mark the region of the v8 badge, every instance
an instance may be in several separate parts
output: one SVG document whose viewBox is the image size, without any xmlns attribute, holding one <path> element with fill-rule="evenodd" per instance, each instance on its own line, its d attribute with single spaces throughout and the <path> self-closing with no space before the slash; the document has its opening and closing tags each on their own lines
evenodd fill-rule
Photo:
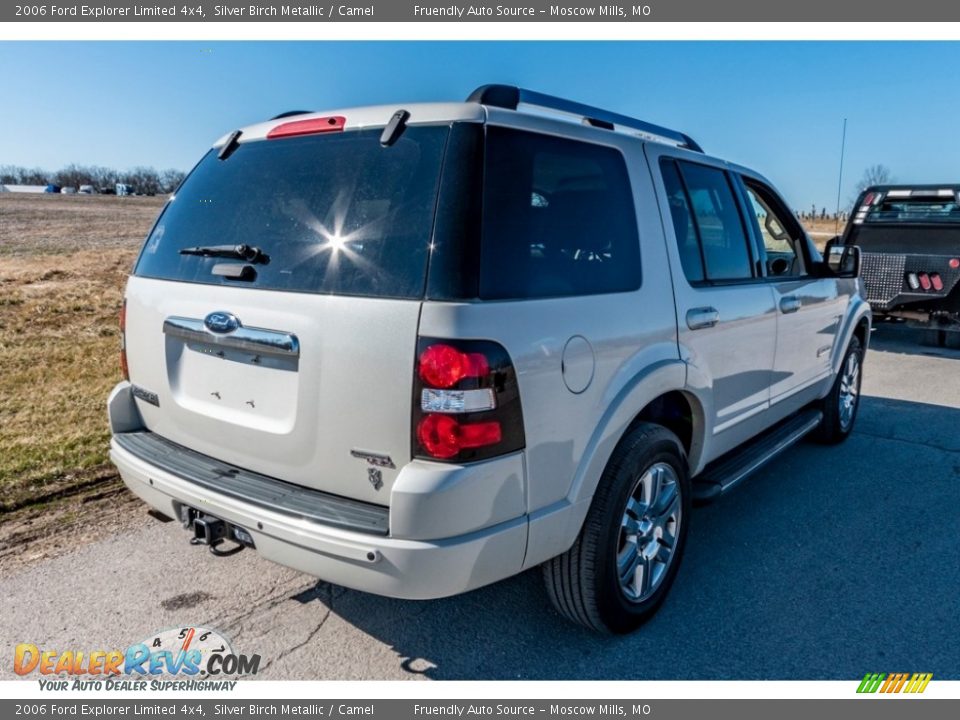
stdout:
<svg viewBox="0 0 960 720">
<path fill-rule="evenodd" d="M 379 491 L 383 485 L 382 476 L 382 472 L 379 468 L 369 467 L 368 470 L 368 480 L 373 486 L 375 490 Z"/>
</svg>

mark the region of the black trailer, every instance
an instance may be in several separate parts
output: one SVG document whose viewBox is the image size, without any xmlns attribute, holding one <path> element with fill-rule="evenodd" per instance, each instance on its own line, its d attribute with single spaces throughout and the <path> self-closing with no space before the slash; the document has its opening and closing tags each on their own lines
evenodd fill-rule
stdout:
<svg viewBox="0 0 960 720">
<path fill-rule="evenodd" d="M 876 315 L 902 318 L 931 331 L 931 339 L 940 344 L 956 344 L 960 336 L 953 333 L 960 332 L 960 185 L 879 185 L 868 188 L 859 195 L 842 237 L 842 243 L 861 247 L 861 273 L 867 298 Z"/>
</svg>

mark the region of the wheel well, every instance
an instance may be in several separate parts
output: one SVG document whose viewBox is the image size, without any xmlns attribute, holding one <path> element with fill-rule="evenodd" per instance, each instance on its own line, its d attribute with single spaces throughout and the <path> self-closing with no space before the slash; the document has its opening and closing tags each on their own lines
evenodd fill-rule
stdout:
<svg viewBox="0 0 960 720">
<path fill-rule="evenodd" d="M 860 320 L 860 321 L 855 329 L 854 334 L 859 340 L 862 348 L 865 348 L 867 344 L 867 335 L 869 331 L 869 323 L 865 318 Z"/>
<path fill-rule="evenodd" d="M 692 406 L 688 398 L 681 391 L 672 391 L 658 397 L 646 405 L 634 419 L 628 431 L 638 424 L 644 422 L 651 422 L 664 426 L 676 435 L 680 440 L 687 455 L 690 455 L 693 440 L 694 424 L 694 414 Z"/>
</svg>

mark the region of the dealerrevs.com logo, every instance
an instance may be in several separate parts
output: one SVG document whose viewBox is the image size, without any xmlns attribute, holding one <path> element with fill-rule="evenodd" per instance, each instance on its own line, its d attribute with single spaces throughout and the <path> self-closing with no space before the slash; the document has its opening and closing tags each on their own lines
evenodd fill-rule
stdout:
<svg viewBox="0 0 960 720">
<path fill-rule="evenodd" d="M 41 648 L 31 642 L 16 645 L 14 657 L 14 672 L 22 677 L 37 674 L 42 690 L 233 690 L 237 677 L 254 675 L 259 671 L 260 655 L 236 654 L 227 639 L 216 630 L 194 626 L 164 630 L 124 649 L 60 650 Z"/>
<path fill-rule="evenodd" d="M 875 693 L 886 694 L 894 694 L 899 693 L 916 694 L 923 693 L 932 678 L 932 673 L 867 673 L 855 692 L 869 694 Z"/>
</svg>

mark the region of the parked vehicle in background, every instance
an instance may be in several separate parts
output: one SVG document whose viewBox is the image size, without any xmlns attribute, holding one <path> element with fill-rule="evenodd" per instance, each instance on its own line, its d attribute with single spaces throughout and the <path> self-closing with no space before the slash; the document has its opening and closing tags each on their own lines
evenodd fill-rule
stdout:
<svg viewBox="0 0 960 720">
<path fill-rule="evenodd" d="M 862 275 L 867 297 L 875 314 L 905 319 L 928 329 L 928 341 L 941 345 L 960 345 L 960 184 L 936 185 L 881 185 L 869 187 L 858 197 L 854 211 L 843 233 L 842 244 L 860 246 L 862 253 Z"/>
<path fill-rule="evenodd" d="M 78 193 L 81 194 L 91 195 L 96 194 L 95 188 L 91 185 L 81 185 L 78 190 Z"/>
<path fill-rule="evenodd" d="M 121 196 L 131 196 L 135 194 L 135 190 L 133 184 L 121 183 L 116 183 L 115 188 L 116 195 Z"/>
<path fill-rule="evenodd" d="M 45 193 L 55 193 L 59 194 L 61 191 L 61 186 L 51 183 L 46 186 L 44 190 Z"/>
<path fill-rule="evenodd" d="M 74 187 L 68 187 L 70 186 L 61 188 L 60 193 L 63 194 L 77 194 L 77 189 Z"/>
<path fill-rule="evenodd" d="M 484 86 L 462 103 L 370 107 L 282 116 L 222 136 L 171 198 L 148 236 L 125 293 L 121 360 L 126 376 L 110 395 L 111 457 L 129 487 L 162 515 L 180 519 L 197 542 L 222 555 L 224 543 L 254 548 L 266 557 L 338 584 L 388 596 L 422 599 L 462 593 L 542 564 L 547 591 L 563 616 L 601 632 L 630 632 L 656 611 L 676 577 L 695 501 L 710 502 L 808 433 L 829 444 L 843 441 L 854 427 L 871 314 L 858 289 L 858 248 L 834 245 L 824 259 L 775 189 L 761 174 L 705 154 L 686 134 L 615 113 L 510 86 Z"/>
</svg>

